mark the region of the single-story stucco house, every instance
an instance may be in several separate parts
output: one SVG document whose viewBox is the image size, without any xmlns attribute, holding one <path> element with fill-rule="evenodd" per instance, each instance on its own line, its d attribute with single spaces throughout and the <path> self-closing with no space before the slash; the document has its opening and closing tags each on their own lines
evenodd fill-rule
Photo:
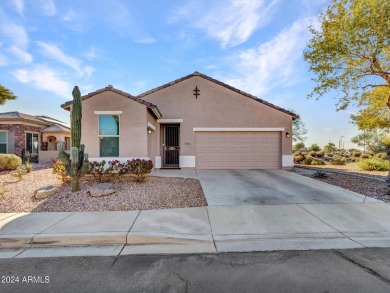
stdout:
<svg viewBox="0 0 390 293">
<path fill-rule="evenodd" d="M 292 121 L 299 116 L 240 90 L 198 72 L 186 76 L 136 96 L 124 92 L 110 86 L 82 96 L 82 141 L 91 160 L 109 160 L 118 159 L 122 161 L 134 158 L 149 158 L 154 162 L 155 168 L 242 169 L 271 169 L 288 168 L 293 166 L 292 147 Z M 72 105 L 72 100 L 61 106 L 70 112 Z"/>
<path fill-rule="evenodd" d="M 34 116 L 15 111 L 11 112 L 0 113 L 0 153 L 4 153 L 15 154 L 21 157 L 24 152 L 28 152 L 32 154 L 34 160 L 39 160 L 40 163 L 48 163 L 57 158 L 58 157 L 57 146 L 57 142 L 64 142 L 66 150 L 70 148 L 70 129 L 69 125 L 63 122 L 47 116 Z"/>
</svg>

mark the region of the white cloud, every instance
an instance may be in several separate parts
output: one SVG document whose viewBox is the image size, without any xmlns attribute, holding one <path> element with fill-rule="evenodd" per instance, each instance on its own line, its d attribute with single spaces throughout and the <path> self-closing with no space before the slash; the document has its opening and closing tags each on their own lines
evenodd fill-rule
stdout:
<svg viewBox="0 0 390 293">
<path fill-rule="evenodd" d="M 91 49 L 83 54 L 83 56 L 89 60 L 93 60 L 97 58 L 98 56 L 96 49 L 93 46 Z"/>
<path fill-rule="evenodd" d="M 95 69 L 90 66 L 83 66 L 82 61 L 74 57 L 69 56 L 64 53 L 57 45 L 40 41 L 36 41 L 36 44 L 41 48 L 43 52 L 46 56 L 55 60 L 73 69 L 79 73 L 77 74 L 90 76 L 94 70 Z"/>
<path fill-rule="evenodd" d="M 50 91 L 59 96 L 69 99 L 71 98 L 71 92 L 72 88 L 70 84 L 66 81 L 62 80 L 57 72 L 52 69 L 42 65 L 38 65 L 30 69 L 23 69 L 17 70 L 12 73 L 19 82 L 32 84 L 36 89 Z"/>
<path fill-rule="evenodd" d="M 2 20 L 0 23 L 0 31 L 2 35 L 6 37 L 9 41 L 11 43 L 16 46 L 24 49 L 27 48 L 29 42 L 29 38 L 27 33 L 24 27 L 13 22 L 1 13 L 0 16 Z"/>
<path fill-rule="evenodd" d="M 168 23 L 174 23 L 182 20 L 186 20 L 190 22 L 192 27 L 205 31 L 208 36 L 218 40 L 223 48 L 236 46 L 248 40 L 255 30 L 269 23 L 273 14 L 274 9 L 279 0 L 265 1 L 267 0 L 231 0 L 227 3 L 226 1 L 200 2 L 190 3 L 178 8 L 168 20 Z"/>
<path fill-rule="evenodd" d="M 15 46 L 13 46 L 8 50 L 21 61 L 24 63 L 31 63 L 33 60 L 32 55 L 30 54 L 26 51 L 22 50 L 19 48 Z"/>
<path fill-rule="evenodd" d="M 153 38 L 149 37 L 143 37 L 139 39 L 135 39 L 134 42 L 142 44 L 152 44 L 156 42 L 157 41 Z"/>
<path fill-rule="evenodd" d="M 313 18 L 306 18 L 295 21 L 290 27 L 283 30 L 271 40 L 258 46 L 259 47 L 241 51 L 237 54 L 232 56 L 230 62 L 237 65 L 237 74 L 230 78 L 224 79 L 227 83 L 247 91 L 255 95 L 264 95 L 273 89 L 280 87 L 285 87 L 299 82 L 302 72 L 303 50 L 310 37 L 307 27 L 311 24 L 315 24 L 316 20 Z"/>
<path fill-rule="evenodd" d="M 48 16 L 54 16 L 57 12 L 56 7 L 54 1 L 55 0 L 40 0 L 39 3 L 41 9 L 43 13 L 44 14 Z"/>
<path fill-rule="evenodd" d="M 1 66 L 5 66 L 11 64 L 15 62 L 32 63 L 32 56 L 27 51 L 29 43 L 29 38 L 25 28 L 21 25 L 17 24 L 14 22 L 0 11 L 0 36 L 3 41 L 2 45 L 5 49 L 5 51 L 13 55 L 13 57 L 9 56 L 2 55 Z"/>
<path fill-rule="evenodd" d="M 0 53 L 0 67 L 7 66 L 9 65 L 9 61 L 8 61 L 7 57 Z"/>
<path fill-rule="evenodd" d="M 24 9 L 24 0 L 12 0 L 12 4 L 14 5 L 15 9 L 19 15 L 23 15 Z"/>
<path fill-rule="evenodd" d="M 63 16 L 62 20 L 67 21 L 72 21 L 78 16 L 76 12 L 72 9 L 69 9 L 67 13 Z"/>
</svg>

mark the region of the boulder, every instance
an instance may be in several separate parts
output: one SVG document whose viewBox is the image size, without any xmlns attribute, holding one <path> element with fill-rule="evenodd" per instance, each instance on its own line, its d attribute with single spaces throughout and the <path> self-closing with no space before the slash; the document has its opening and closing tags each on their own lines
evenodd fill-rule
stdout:
<svg viewBox="0 0 390 293">
<path fill-rule="evenodd" d="M 99 197 L 109 195 L 115 193 L 116 191 L 113 184 L 109 183 L 101 183 L 90 187 L 87 191 L 87 194 L 94 197 Z"/>
<path fill-rule="evenodd" d="M 36 199 L 43 199 L 48 197 L 56 193 L 59 189 L 58 187 L 52 186 L 51 185 L 49 186 L 43 187 L 36 190 L 35 189 L 34 195 Z"/>
</svg>

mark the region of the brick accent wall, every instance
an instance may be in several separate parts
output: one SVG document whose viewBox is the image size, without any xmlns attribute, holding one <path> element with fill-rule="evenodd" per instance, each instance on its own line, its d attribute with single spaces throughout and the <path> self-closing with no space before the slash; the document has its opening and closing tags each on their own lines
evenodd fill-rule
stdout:
<svg viewBox="0 0 390 293">
<path fill-rule="evenodd" d="M 20 124 L 1 124 L 0 126 L 0 130 L 7 130 L 10 132 L 14 132 L 14 153 L 18 155 L 19 156 L 21 155 L 22 151 L 25 147 L 25 132 L 28 131 L 35 132 L 39 132 L 39 134 L 41 129 L 42 128 L 33 126 Z M 40 144 L 42 140 L 42 134 L 40 134 Z"/>
</svg>

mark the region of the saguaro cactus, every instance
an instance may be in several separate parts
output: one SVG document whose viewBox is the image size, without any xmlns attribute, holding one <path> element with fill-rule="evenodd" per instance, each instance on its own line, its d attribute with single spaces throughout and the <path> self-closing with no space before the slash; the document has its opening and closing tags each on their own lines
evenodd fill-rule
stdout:
<svg viewBox="0 0 390 293">
<path fill-rule="evenodd" d="M 79 178 L 84 175 L 89 171 L 89 167 L 88 154 L 84 153 L 85 146 L 82 143 L 80 146 L 81 134 L 81 120 L 82 116 L 81 107 L 80 92 L 77 86 L 75 86 L 72 92 L 73 96 L 73 100 L 71 116 L 71 139 L 72 145 L 70 155 L 64 151 L 64 146 L 62 142 L 58 143 L 59 160 L 63 162 L 65 170 L 71 178 L 72 188 L 72 192 L 75 192 L 79 190 Z"/>
</svg>

